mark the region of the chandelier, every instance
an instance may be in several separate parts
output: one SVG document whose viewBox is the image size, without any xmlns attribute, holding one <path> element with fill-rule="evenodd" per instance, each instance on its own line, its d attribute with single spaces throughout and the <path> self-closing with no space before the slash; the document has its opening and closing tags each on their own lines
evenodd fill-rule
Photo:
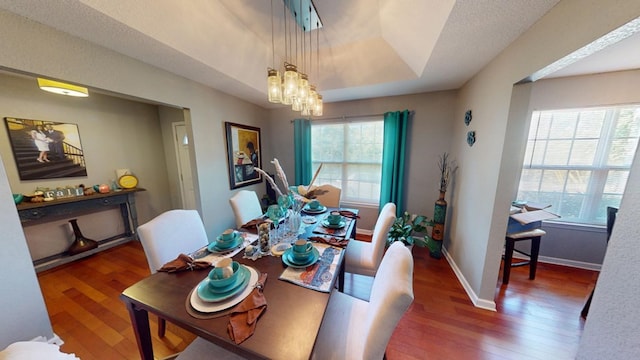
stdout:
<svg viewBox="0 0 640 360">
<path fill-rule="evenodd" d="M 290 105 L 293 111 L 299 111 L 304 116 L 321 116 L 323 112 L 323 97 L 317 92 L 317 88 L 309 79 L 309 75 L 313 74 L 315 64 L 315 75 L 318 76 L 319 70 L 319 30 L 322 26 L 321 21 L 311 0 L 283 0 L 284 42 L 285 55 L 281 73 L 276 67 L 275 58 L 273 0 L 271 0 L 272 61 L 273 67 L 268 68 L 267 89 L 269 102 Z M 316 39 L 316 64 L 313 63 L 312 54 L 312 33 L 315 29 Z M 289 24 L 289 17 L 295 19 L 295 24 Z M 288 8 L 292 16 L 286 16 Z"/>
</svg>

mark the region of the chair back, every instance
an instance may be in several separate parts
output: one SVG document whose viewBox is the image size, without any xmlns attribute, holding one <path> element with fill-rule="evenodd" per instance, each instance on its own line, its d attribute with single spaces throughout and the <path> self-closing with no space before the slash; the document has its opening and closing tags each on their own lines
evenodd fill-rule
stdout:
<svg viewBox="0 0 640 360">
<path fill-rule="evenodd" d="M 262 208 L 258 197 L 255 191 L 244 190 L 240 190 L 233 195 L 229 200 L 231 206 L 235 216 L 236 228 L 239 229 L 246 223 L 263 215 Z"/>
<path fill-rule="evenodd" d="M 413 259 L 411 253 L 402 242 L 394 242 L 387 251 L 381 263 L 373 283 L 367 316 L 363 329 L 364 342 L 363 359 L 383 359 L 387 345 L 398 323 L 413 301 L 414 297 L 413 290 Z"/>
<path fill-rule="evenodd" d="M 327 207 L 340 208 L 341 189 L 332 185 L 328 184 L 324 184 L 318 186 L 314 188 L 316 194 L 315 198 L 323 205 Z"/>
<path fill-rule="evenodd" d="M 618 210 L 617 208 L 611 207 L 607 207 L 607 221 L 606 225 L 607 237 L 607 242 L 608 242 L 611 236 L 613 228 L 616 218 Z"/>
<path fill-rule="evenodd" d="M 384 252 L 389 231 L 396 219 L 395 215 L 396 211 L 396 205 L 390 202 L 384 205 L 379 215 L 374 228 L 371 241 L 372 245 L 372 253 L 371 255 L 376 268 L 380 265 Z"/>
<path fill-rule="evenodd" d="M 138 227 L 138 235 L 143 247 L 151 272 L 154 273 L 166 263 L 178 257 L 180 253 L 188 254 L 208 244 L 208 240 L 205 229 L 199 214 L 196 210 L 179 210 L 170 210 L 159 215 L 150 221 Z"/>
</svg>

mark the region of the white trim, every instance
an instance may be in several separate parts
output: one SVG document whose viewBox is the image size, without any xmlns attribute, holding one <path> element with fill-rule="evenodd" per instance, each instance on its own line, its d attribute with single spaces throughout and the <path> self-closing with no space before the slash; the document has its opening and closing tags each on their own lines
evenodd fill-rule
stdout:
<svg viewBox="0 0 640 360">
<path fill-rule="evenodd" d="M 590 263 L 567 259 L 559 258 L 544 256 L 538 256 L 538 262 L 551 264 L 569 267 L 589 270 L 594 271 L 601 271 L 602 264 Z M 513 259 L 519 259 L 528 260 L 529 258 L 523 255 L 514 252 Z"/>
<path fill-rule="evenodd" d="M 448 253 L 443 246 L 442 251 L 445 258 L 448 262 L 465 291 L 474 305 L 476 307 L 487 310 L 497 312 L 495 300 L 480 299 L 474 291 L 451 256 Z"/>
<path fill-rule="evenodd" d="M 369 229 L 366 229 L 356 228 L 356 233 L 358 234 L 369 235 L 369 236 L 373 235 L 373 231 Z"/>
</svg>

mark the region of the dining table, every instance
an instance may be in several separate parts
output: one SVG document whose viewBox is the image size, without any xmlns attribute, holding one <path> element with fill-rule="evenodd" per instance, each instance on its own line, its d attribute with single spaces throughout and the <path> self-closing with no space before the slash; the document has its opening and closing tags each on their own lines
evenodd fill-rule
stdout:
<svg viewBox="0 0 640 360">
<path fill-rule="evenodd" d="M 141 358 L 145 360 L 154 360 L 149 320 L 150 312 L 219 346 L 246 358 L 255 359 L 309 359 L 329 301 L 331 292 L 321 292 L 288 281 L 284 281 L 279 278 L 287 268 L 280 257 L 269 255 L 260 257 L 254 260 L 246 258 L 241 250 L 232 259 L 259 272 L 267 275 L 267 280 L 263 290 L 267 303 L 266 311 L 260 317 L 253 335 L 239 345 L 232 341 L 227 331 L 230 309 L 201 316 L 194 316 L 194 311 L 189 311 L 189 300 L 196 287 L 207 277 L 208 271 L 157 272 L 125 289 L 120 296 L 129 312 Z M 299 238 L 311 238 L 315 236 L 331 236 L 314 231 L 333 208 L 324 212 L 303 214 L 303 216 L 312 216 L 316 218 L 315 226 L 302 226 Z M 357 209 L 338 209 L 355 214 L 347 224 L 345 239 L 355 234 L 357 215 Z M 339 269 L 338 273 L 344 273 L 344 251 L 340 251 L 337 260 Z M 335 287 L 336 281 L 343 281 L 344 275 L 332 277 L 331 288 Z"/>
</svg>

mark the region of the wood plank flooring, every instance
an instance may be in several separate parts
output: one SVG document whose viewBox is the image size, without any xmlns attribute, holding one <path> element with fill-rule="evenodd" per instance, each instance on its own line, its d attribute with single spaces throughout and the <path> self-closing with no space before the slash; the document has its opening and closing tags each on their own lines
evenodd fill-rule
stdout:
<svg viewBox="0 0 640 360">
<path fill-rule="evenodd" d="M 387 359 L 574 359 L 585 322 L 579 317 L 582 306 L 595 282 L 597 272 L 539 263 L 536 280 L 528 280 L 528 267 L 513 268 L 509 285 L 503 285 L 498 281 L 496 291 L 497 313 L 474 307 L 445 259 L 438 260 L 430 258 L 426 249 L 414 248 L 414 288 L 415 300 L 395 331 L 387 350 Z M 82 359 L 139 359 L 138 353 L 128 314 L 118 295 L 127 287 L 150 274 L 143 251 L 138 242 L 131 242 L 72 263 L 40 273 L 38 276 L 55 333 L 63 339 L 62 351 L 75 354 Z M 167 336 L 162 339 L 156 338 L 157 320 L 151 315 L 151 327 L 156 358 L 161 359 L 181 350 L 193 339 L 193 335 L 167 322 Z M 359 297 L 368 298 L 369 278 L 347 276 L 346 290 Z"/>
</svg>

